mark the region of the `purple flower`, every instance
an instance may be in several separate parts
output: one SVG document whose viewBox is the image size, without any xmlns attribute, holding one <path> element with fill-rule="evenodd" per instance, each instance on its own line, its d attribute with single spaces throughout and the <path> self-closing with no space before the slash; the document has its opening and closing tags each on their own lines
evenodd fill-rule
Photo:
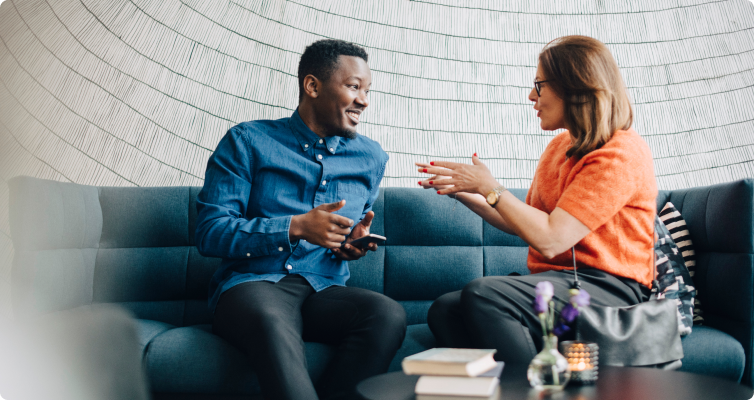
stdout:
<svg viewBox="0 0 754 400">
<path fill-rule="evenodd" d="M 546 313 L 548 309 L 548 300 L 546 300 L 543 296 L 539 295 L 537 295 L 534 300 L 533 303 L 533 307 L 536 313 L 539 314 Z"/>
<path fill-rule="evenodd" d="M 570 303 L 577 307 L 584 307 L 589 305 L 590 303 L 590 296 L 587 291 L 583 290 L 579 290 L 578 294 L 575 295 L 570 297 Z"/>
<path fill-rule="evenodd" d="M 563 308 L 560 313 L 561 317 L 565 322 L 569 323 L 573 322 L 578 315 L 579 313 L 578 309 L 573 306 L 572 304 L 568 303 Z"/>
<path fill-rule="evenodd" d="M 554 288 L 552 284 L 548 281 L 541 281 L 536 285 L 535 290 L 535 295 L 543 297 L 545 302 L 549 302 L 552 298 L 554 293 Z"/>
<path fill-rule="evenodd" d="M 571 330 L 571 328 L 567 325 L 561 322 L 553 329 L 553 334 L 559 337 Z"/>
</svg>

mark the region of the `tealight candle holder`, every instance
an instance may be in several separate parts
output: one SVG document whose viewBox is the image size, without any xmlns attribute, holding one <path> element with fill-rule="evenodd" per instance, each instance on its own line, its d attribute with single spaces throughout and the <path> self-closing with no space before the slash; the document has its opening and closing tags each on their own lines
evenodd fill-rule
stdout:
<svg viewBox="0 0 754 400">
<path fill-rule="evenodd" d="M 561 352 L 567 359 L 571 373 L 571 382 L 583 384 L 592 384 L 598 379 L 598 364 L 599 348 L 597 344 L 592 342 L 574 341 L 565 341 L 560 344 Z"/>
</svg>

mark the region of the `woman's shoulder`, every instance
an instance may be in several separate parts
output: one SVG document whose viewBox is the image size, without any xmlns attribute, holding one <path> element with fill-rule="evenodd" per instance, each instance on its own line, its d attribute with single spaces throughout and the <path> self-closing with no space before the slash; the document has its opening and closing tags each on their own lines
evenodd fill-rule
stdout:
<svg viewBox="0 0 754 400">
<path fill-rule="evenodd" d="M 634 150 L 649 151 L 649 147 L 645 140 L 632 128 L 625 130 L 618 130 L 614 133 L 612 138 L 607 142 L 605 146 L 624 148 L 627 150 Z"/>
<path fill-rule="evenodd" d="M 614 133 L 611 139 L 600 148 L 588 154 L 584 157 L 596 158 L 601 157 L 612 157 L 619 156 L 628 160 L 643 161 L 652 160 L 651 150 L 646 142 L 632 127 L 626 130 L 619 130 Z"/>
<path fill-rule="evenodd" d="M 570 146 L 571 141 L 570 134 L 566 129 L 554 136 L 552 140 L 548 143 L 543 154 L 554 152 L 559 152 L 564 154 Z"/>
</svg>

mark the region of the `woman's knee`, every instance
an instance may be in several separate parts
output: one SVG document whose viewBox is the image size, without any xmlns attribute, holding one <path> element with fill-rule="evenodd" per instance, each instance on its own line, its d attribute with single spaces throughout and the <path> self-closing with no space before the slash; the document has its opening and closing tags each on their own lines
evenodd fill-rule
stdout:
<svg viewBox="0 0 754 400">
<path fill-rule="evenodd" d="M 506 279 L 500 279 L 500 277 L 485 277 L 481 278 L 477 278 L 466 285 L 462 291 L 460 299 L 462 305 L 469 303 L 474 303 L 482 300 L 497 299 L 506 293 L 506 289 L 510 286 Z"/>
<path fill-rule="evenodd" d="M 460 311 L 460 304 L 461 290 L 444 294 L 435 300 L 428 311 L 427 318 L 430 327 L 434 324 L 441 323 L 445 323 Z"/>
</svg>

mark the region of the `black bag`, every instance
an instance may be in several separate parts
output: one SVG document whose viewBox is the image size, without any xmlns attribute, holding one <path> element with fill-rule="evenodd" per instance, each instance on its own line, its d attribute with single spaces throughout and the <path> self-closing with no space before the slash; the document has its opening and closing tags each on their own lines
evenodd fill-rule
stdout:
<svg viewBox="0 0 754 400">
<path fill-rule="evenodd" d="M 601 365 L 654 367 L 664 369 L 680 369 L 683 352 L 678 325 L 676 301 L 669 299 L 656 300 L 653 294 L 649 301 L 632 306 L 622 307 L 591 306 L 581 307 L 576 324 L 576 340 L 596 342 L 599 347 L 599 361 Z M 575 249 L 573 247 L 574 277 L 574 287 L 579 288 L 578 276 L 576 272 Z"/>
</svg>

